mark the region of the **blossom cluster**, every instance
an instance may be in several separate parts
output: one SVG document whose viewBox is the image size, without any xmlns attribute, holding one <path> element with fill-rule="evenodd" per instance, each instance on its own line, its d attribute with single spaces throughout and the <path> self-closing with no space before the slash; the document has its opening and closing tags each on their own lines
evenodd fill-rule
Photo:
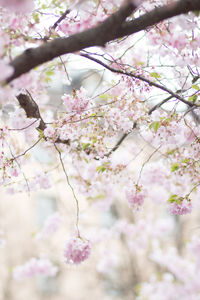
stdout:
<svg viewBox="0 0 200 300">
<path fill-rule="evenodd" d="M 175 200 L 172 204 L 171 202 L 170 205 L 169 209 L 170 213 L 171 213 L 175 215 L 182 215 L 186 214 L 191 213 L 192 209 L 192 205 L 191 202 L 186 199 L 184 199 L 182 200 L 177 203 Z"/>
<path fill-rule="evenodd" d="M 13 272 L 13 278 L 18 281 L 21 281 L 27 278 L 31 278 L 36 276 L 37 275 L 42 275 L 47 277 L 51 276 L 49 277 L 55 276 L 58 271 L 58 270 L 57 266 L 54 266 L 47 258 L 41 257 L 39 259 L 35 258 L 32 258 L 28 261 L 25 264 L 14 267 Z"/>
<path fill-rule="evenodd" d="M 53 214 L 49 216 L 48 216 L 44 223 L 44 225 L 42 229 L 39 233 L 37 233 L 35 238 L 41 240 L 45 239 L 49 237 L 54 233 L 57 231 L 60 226 L 62 222 L 62 218 L 60 214 L 57 212 Z"/>
<path fill-rule="evenodd" d="M 91 243 L 89 240 L 83 239 L 80 237 L 72 237 L 67 241 L 64 249 L 64 253 L 65 263 L 70 264 L 79 264 L 85 260 L 90 256 L 91 250 Z"/>
<path fill-rule="evenodd" d="M 126 196 L 129 204 L 131 208 L 135 210 L 139 210 L 142 206 L 144 202 L 145 196 L 145 194 L 138 185 L 137 185 L 133 187 L 133 188 L 126 191 Z"/>
</svg>

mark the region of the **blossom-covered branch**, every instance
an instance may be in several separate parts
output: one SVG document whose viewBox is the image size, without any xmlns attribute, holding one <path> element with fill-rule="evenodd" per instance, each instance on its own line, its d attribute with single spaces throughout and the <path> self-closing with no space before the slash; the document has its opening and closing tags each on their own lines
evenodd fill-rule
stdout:
<svg viewBox="0 0 200 300">
<path fill-rule="evenodd" d="M 190 102 L 186 100 L 177 93 L 174 92 L 168 88 L 163 85 L 157 83 L 140 75 L 135 74 L 131 72 L 123 71 L 125 70 L 116 69 L 106 64 L 100 60 L 86 54 L 83 54 L 82 52 L 81 56 L 89 59 L 96 62 L 101 65 L 105 68 L 109 70 L 114 73 L 117 73 L 123 75 L 129 76 L 133 78 L 138 79 L 142 81 L 147 83 L 149 86 L 153 86 L 162 90 L 170 94 L 172 97 L 168 98 L 170 99 L 173 97 L 179 100 L 184 103 L 190 107 L 199 107 L 199 105 Z"/>
<path fill-rule="evenodd" d="M 185 14 L 191 11 L 200 10 L 200 4 L 199 0 L 195 0 L 191 1 L 187 0 L 179 0 L 175 4 L 159 7 L 131 21 L 124 21 L 132 12 L 134 10 L 135 6 L 129 2 L 122 6 L 117 12 L 106 19 L 106 20 L 95 27 L 73 35 L 66 38 L 57 38 L 51 41 L 45 43 L 35 48 L 30 48 L 26 50 L 20 55 L 13 60 L 10 64 L 14 69 L 14 73 L 7 79 L 7 83 L 27 72 L 40 65 L 64 54 L 73 53 L 92 46 L 105 46 L 105 44 L 112 40 L 133 34 L 156 24 L 164 20 L 181 14 Z"/>
</svg>

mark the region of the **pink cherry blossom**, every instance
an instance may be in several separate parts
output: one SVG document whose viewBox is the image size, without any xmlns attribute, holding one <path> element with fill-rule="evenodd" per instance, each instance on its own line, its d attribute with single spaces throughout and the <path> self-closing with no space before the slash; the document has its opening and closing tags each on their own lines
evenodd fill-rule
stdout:
<svg viewBox="0 0 200 300">
<path fill-rule="evenodd" d="M 66 94 L 65 94 L 61 97 L 66 108 L 67 112 L 74 112 L 81 113 L 81 111 L 87 108 L 89 102 L 86 95 L 86 91 L 82 86 L 81 89 L 76 91 L 73 91 L 72 95 Z"/>
<path fill-rule="evenodd" d="M 4 7 L 12 11 L 17 12 L 25 13 L 31 11 L 34 7 L 34 5 L 33 0 L 8 0 L 10 1 L 4 0 L 0 0 L 0 6 Z"/>
<path fill-rule="evenodd" d="M 32 184 L 33 186 L 37 184 L 41 189 L 46 189 L 50 188 L 51 185 L 49 175 L 44 173 L 40 171 L 36 171 L 35 173 L 35 177 L 32 182 Z"/>
<path fill-rule="evenodd" d="M 51 263 L 48 259 L 44 257 L 40 257 L 39 259 L 36 258 L 32 258 L 24 264 L 19 266 L 14 267 L 13 272 L 13 278 L 17 281 L 21 281 L 25 279 L 26 278 L 33 277 L 39 274 L 40 274 L 44 276 L 51 276 L 49 277 L 55 276 L 58 270 L 58 268 Z"/>
<path fill-rule="evenodd" d="M 137 186 L 134 187 L 126 191 L 126 197 L 128 201 L 129 205 L 132 209 L 139 210 L 143 204 L 144 202 L 145 197 L 145 193 Z"/>
<path fill-rule="evenodd" d="M 45 137 L 50 138 L 51 138 L 55 139 L 56 137 L 56 133 L 55 128 L 51 127 L 53 126 L 48 125 L 46 129 L 45 127 L 44 133 Z"/>
<path fill-rule="evenodd" d="M 80 237 L 71 237 L 66 243 L 64 251 L 65 262 L 68 264 L 79 264 L 85 260 L 90 256 L 91 250 L 91 242 L 88 240 L 83 239 Z"/>
<path fill-rule="evenodd" d="M 169 210 L 171 214 L 178 215 L 182 215 L 186 214 L 191 213 L 192 209 L 192 205 L 191 202 L 185 199 L 183 200 L 179 203 L 179 204 L 175 202 L 171 203 L 170 202 Z"/>
<path fill-rule="evenodd" d="M 52 235 L 53 233 L 57 231 L 60 226 L 62 222 L 62 218 L 58 212 L 55 213 L 51 215 L 45 220 L 44 225 L 41 231 L 36 235 L 36 239 L 45 239 Z"/>
<path fill-rule="evenodd" d="M 14 71 L 13 67 L 11 66 L 3 60 L 1 58 L 0 60 L 0 82 L 4 80 L 8 77 L 12 75 Z"/>
</svg>

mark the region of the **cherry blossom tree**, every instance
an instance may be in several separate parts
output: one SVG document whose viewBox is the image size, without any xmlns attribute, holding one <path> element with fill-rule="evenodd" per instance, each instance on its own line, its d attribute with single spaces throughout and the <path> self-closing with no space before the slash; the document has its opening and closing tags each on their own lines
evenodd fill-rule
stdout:
<svg viewBox="0 0 200 300">
<path fill-rule="evenodd" d="M 161 210 L 175 219 L 180 215 L 190 214 L 199 208 L 200 179 L 199 160 L 200 147 L 199 126 L 200 41 L 199 0 L 130 0 L 122 1 L 90 0 L 86 1 L 38 0 L 0 0 L 0 16 L 1 20 L 0 37 L 0 101 L 1 105 L 0 156 L 1 189 L 14 196 L 20 193 L 30 194 L 40 189 L 50 189 L 55 183 L 54 172 L 69 187 L 76 207 L 74 222 L 74 230 L 66 241 L 63 251 L 63 264 L 79 264 L 92 256 L 93 248 L 103 242 L 123 238 L 128 249 L 136 253 L 142 250 L 149 255 L 151 261 L 163 271 L 160 279 L 153 276 L 142 283 L 134 299 L 199 299 L 200 287 L 197 279 L 200 249 L 198 236 L 192 236 L 182 250 L 174 247 L 163 250 L 162 245 L 167 234 L 173 229 L 172 220 L 163 227 Z M 105 232 L 82 229 L 82 213 L 80 205 L 82 197 L 100 210 L 119 212 L 118 203 L 124 203 L 138 222 L 118 218 L 114 225 Z M 13 267 L 13 279 L 20 280 L 40 274 L 47 276 L 56 276 L 59 268 L 43 256 L 30 258 L 21 265 Z M 73 88 L 70 64 L 74 60 L 77 75 L 81 64 L 91 66 L 100 75 L 100 83 L 91 81 L 94 88 L 93 94 L 82 84 L 77 88 Z M 47 218 L 42 229 L 35 236 L 35 240 L 47 240 L 58 230 L 66 216 L 60 211 Z M 106 253 L 104 248 L 102 257 L 97 267 L 98 273 L 105 274 L 110 268 L 119 265 L 114 253 Z M 50 104 L 50 87 L 58 77 L 64 89 L 58 103 L 54 103 L 54 109 Z M 36 163 L 35 149 L 51 159 L 44 166 Z M 6 247 L 6 240 L 2 229 L 0 248 Z M 146 218 L 142 215 L 146 210 Z M 135 286 L 140 283 L 136 279 Z"/>
</svg>

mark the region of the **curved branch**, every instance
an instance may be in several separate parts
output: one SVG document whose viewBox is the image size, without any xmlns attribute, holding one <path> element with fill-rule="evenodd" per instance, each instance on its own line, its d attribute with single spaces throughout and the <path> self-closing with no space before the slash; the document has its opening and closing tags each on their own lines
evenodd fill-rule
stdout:
<svg viewBox="0 0 200 300">
<path fill-rule="evenodd" d="M 190 107 L 200 107 L 198 104 L 193 103 L 186 100 L 177 93 L 174 92 L 168 88 L 164 86 L 146 78 L 140 75 L 137 75 L 131 72 L 127 72 L 119 69 L 116 69 L 105 64 L 105 63 L 98 59 L 88 55 L 89 54 L 85 54 L 81 53 L 81 56 L 89 59 L 101 65 L 105 68 L 109 70 L 114 73 L 120 74 L 131 77 L 137 79 L 142 80 L 140 81 L 146 82 L 149 86 L 153 86 L 162 90 L 166 92 L 172 96 L 171 98 L 173 97 L 179 100 L 184 103 Z"/>
<path fill-rule="evenodd" d="M 120 29 L 118 33 L 115 38 L 118 38 L 126 35 L 130 35 L 138 32 L 154 25 L 155 25 L 160 22 L 173 17 L 183 14 L 185 14 L 191 11 L 200 10 L 200 1 L 198 0 L 181 0 L 169 5 L 165 5 L 161 7 L 158 7 L 151 11 L 134 20 L 129 22 L 125 22 Z"/>
<path fill-rule="evenodd" d="M 104 46 L 108 42 L 118 38 L 133 34 L 156 24 L 161 21 L 178 15 L 187 13 L 196 10 L 200 10 L 200 0 L 178 0 L 175 4 L 167 5 L 153 9 L 153 10 L 132 21 L 128 22 L 125 21 L 126 17 L 130 15 L 135 8 L 135 6 L 129 1 L 124 5 L 114 14 L 109 17 L 102 23 L 95 27 L 82 32 L 78 33 L 66 38 L 58 38 L 52 41 L 44 43 L 44 44 L 36 48 L 30 48 L 26 50 L 19 56 L 14 59 L 10 64 L 10 65 L 14 67 L 14 74 L 7 79 L 7 83 L 36 67 L 57 57 L 66 54 L 75 52 L 93 46 Z"/>
<path fill-rule="evenodd" d="M 30 48 L 26 50 L 20 55 L 13 60 L 10 65 L 14 67 L 14 74 L 7 79 L 7 83 L 36 67 L 40 65 L 64 54 L 73 53 L 88 47 L 95 46 L 104 46 L 108 41 L 113 40 L 113 38 L 117 33 L 122 24 L 125 20 L 133 11 L 137 7 L 128 1 L 123 5 L 122 5 L 118 11 L 107 18 L 104 22 L 97 26 L 93 28 L 87 30 L 80 33 L 75 34 L 66 38 L 57 38 L 50 42 L 46 42 L 42 45 L 36 48 Z"/>
</svg>

